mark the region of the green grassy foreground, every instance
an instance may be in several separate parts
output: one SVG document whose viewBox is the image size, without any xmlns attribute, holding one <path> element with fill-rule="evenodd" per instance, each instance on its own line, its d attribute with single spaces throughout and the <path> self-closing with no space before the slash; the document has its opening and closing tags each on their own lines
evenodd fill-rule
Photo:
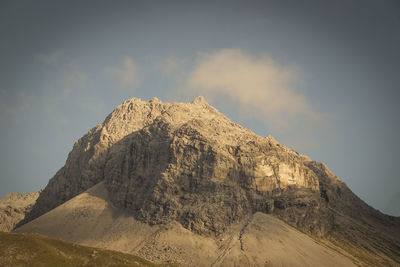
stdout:
<svg viewBox="0 0 400 267">
<path fill-rule="evenodd" d="M 162 266 L 150 262 L 136 256 L 119 252 L 88 247 L 74 244 L 36 234 L 21 234 L 0 232 L 0 266 Z"/>
</svg>

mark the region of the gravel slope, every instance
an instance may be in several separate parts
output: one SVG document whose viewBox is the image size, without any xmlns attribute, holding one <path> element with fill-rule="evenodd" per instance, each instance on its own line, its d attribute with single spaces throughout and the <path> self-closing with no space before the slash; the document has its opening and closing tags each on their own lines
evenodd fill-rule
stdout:
<svg viewBox="0 0 400 267">
<path fill-rule="evenodd" d="M 331 244 L 325 245 L 313 239 L 271 215 L 260 213 L 256 213 L 237 223 L 230 226 L 223 234 L 216 236 L 200 236 L 186 229 L 176 222 L 165 225 L 157 225 L 151 226 L 137 221 L 125 212 L 113 206 L 109 200 L 103 181 L 87 191 L 79 195 L 51 211 L 15 230 L 19 233 L 37 233 L 80 244 L 120 251 L 137 255 L 149 260 L 161 263 L 173 262 L 189 266 L 232 266 L 236 265 L 269 266 L 353 266 L 353 261 L 336 247 Z"/>
</svg>

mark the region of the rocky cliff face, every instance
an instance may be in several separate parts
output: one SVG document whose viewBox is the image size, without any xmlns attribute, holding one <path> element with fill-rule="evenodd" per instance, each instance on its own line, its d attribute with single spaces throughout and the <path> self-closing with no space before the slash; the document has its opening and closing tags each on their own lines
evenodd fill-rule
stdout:
<svg viewBox="0 0 400 267">
<path fill-rule="evenodd" d="M 26 214 L 30 212 L 32 208 L 40 194 L 41 191 L 35 192 L 26 194 L 22 193 L 10 193 L 0 200 L 0 231 L 7 232 L 11 231 L 18 223 L 24 219 Z"/>
<path fill-rule="evenodd" d="M 308 159 L 282 146 L 270 137 L 263 138 L 232 122 L 206 103 L 203 99 L 199 98 L 190 104 L 163 105 L 159 103 L 158 109 L 166 110 L 149 125 L 124 137 L 110 149 L 104 171 L 104 178 L 111 194 L 112 201 L 118 206 L 131 210 L 140 220 L 153 224 L 164 223 L 170 220 L 177 220 L 190 230 L 200 233 L 216 234 L 222 233 L 227 225 L 257 211 L 272 212 L 274 208 L 274 197 L 280 195 L 282 191 L 297 188 L 318 196 L 319 186 L 318 177 L 304 164 Z M 129 117 L 129 108 L 123 113 Z M 321 231 L 317 226 L 314 231 Z"/>
<path fill-rule="evenodd" d="M 76 142 L 64 166 L 51 180 L 41 195 L 27 220 L 35 218 L 61 204 L 103 180 L 110 194 L 111 201 L 118 207 L 124 208 L 141 221 L 150 224 L 166 223 L 175 220 L 191 231 L 206 235 L 220 235 L 228 225 L 256 212 L 271 213 L 305 232 L 318 236 L 330 236 L 339 242 L 343 239 L 349 240 L 348 234 L 361 236 L 366 248 L 377 251 L 383 255 L 394 254 L 400 261 L 399 249 L 400 226 L 398 218 L 383 215 L 367 205 L 351 192 L 341 180 L 329 171 L 323 163 L 317 163 L 279 143 L 270 136 L 263 138 L 231 121 L 206 102 L 201 96 L 190 103 L 163 103 L 155 98 L 149 101 L 143 101 L 134 98 L 126 101 L 115 109 L 105 120 Z M 367 232 L 377 229 L 379 233 L 372 240 Z M 377 244 L 391 240 L 385 249 L 377 248 Z M 360 234 L 349 226 L 355 223 L 359 224 Z M 356 246 L 358 241 L 354 239 L 351 244 Z"/>
</svg>

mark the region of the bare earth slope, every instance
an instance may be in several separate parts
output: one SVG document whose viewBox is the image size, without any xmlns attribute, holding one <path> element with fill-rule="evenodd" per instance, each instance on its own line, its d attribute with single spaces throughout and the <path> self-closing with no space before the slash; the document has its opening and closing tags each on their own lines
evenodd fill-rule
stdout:
<svg viewBox="0 0 400 267">
<path fill-rule="evenodd" d="M 137 220 L 150 226 L 177 223 L 189 231 L 205 237 L 221 236 L 233 225 L 237 224 L 258 213 L 272 214 L 307 234 L 329 240 L 351 252 L 366 264 L 377 265 L 395 265 L 400 263 L 400 219 L 383 214 L 369 206 L 355 195 L 349 188 L 322 163 L 318 163 L 277 142 L 271 137 L 261 137 L 233 122 L 207 103 L 201 96 L 190 103 L 163 103 L 155 98 L 149 101 L 143 101 L 134 98 L 126 101 L 115 109 L 102 124 L 96 126 L 76 142 L 65 164 L 48 183 L 24 223 L 40 216 L 102 181 L 113 205 L 123 210 Z"/>
<path fill-rule="evenodd" d="M 51 211 L 15 230 L 17 232 L 39 233 L 72 242 L 90 246 L 105 248 L 138 255 L 152 261 L 161 262 L 173 262 L 193 266 L 232 266 L 236 265 L 265 266 L 315 266 L 353 266 L 352 260 L 335 250 L 319 243 L 273 216 L 261 213 L 256 213 L 235 224 L 231 225 L 223 234 L 217 237 L 206 237 L 195 234 L 175 222 L 164 225 L 149 226 L 136 220 L 124 211 L 113 206 L 103 182 L 102 182 L 92 188 Z"/>
<path fill-rule="evenodd" d="M 37 199 L 39 196 L 40 192 L 36 192 L 27 194 L 21 193 L 11 193 L 7 195 L 2 199 L 0 201 L 0 231 L 7 232 L 11 231 L 18 223 L 24 219 L 26 214 L 30 212 Z"/>
</svg>

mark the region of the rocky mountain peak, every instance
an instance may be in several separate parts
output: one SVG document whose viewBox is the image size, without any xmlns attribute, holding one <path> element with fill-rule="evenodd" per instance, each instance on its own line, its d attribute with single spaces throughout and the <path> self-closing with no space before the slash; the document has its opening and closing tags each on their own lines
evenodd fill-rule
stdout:
<svg viewBox="0 0 400 267">
<path fill-rule="evenodd" d="M 29 218 L 33 218 L 53 208 L 101 181 L 105 180 L 115 205 L 131 210 L 137 218 L 150 223 L 161 223 L 175 219 L 194 231 L 209 233 L 217 233 L 223 231 L 225 225 L 241 219 L 245 215 L 257 211 L 272 212 L 276 206 L 281 207 L 281 201 L 274 198 L 293 188 L 308 190 L 314 195 L 319 196 L 320 183 L 317 175 L 307 166 L 309 159 L 280 144 L 271 136 L 263 138 L 233 122 L 205 101 L 204 97 L 199 96 L 189 103 L 164 103 L 155 98 L 146 102 L 136 98 L 129 99 L 115 109 L 102 124 L 96 126 L 76 142 L 68 158 L 65 166 L 52 178 L 42 194 Z M 324 231 L 318 228 L 316 232 Z"/>
<path fill-rule="evenodd" d="M 203 96 L 199 96 L 195 98 L 192 102 L 192 104 L 200 105 L 207 104 L 208 104 L 206 100 Z"/>
<path fill-rule="evenodd" d="M 398 235 L 397 222 L 371 208 L 351 192 L 347 186 L 322 163 L 318 163 L 277 142 L 272 136 L 262 137 L 233 122 L 205 101 L 203 97 L 198 97 L 190 103 L 166 103 L 154 98 L 148 101 L 132 98 L 120 105 L 100 124 L 96 126 L 76 142 L 65 164 L 48 183 L 25 221 L 32 220 L 97 184 L 103 181 L 113 205 L 125 210 L 138 220 L 150 224 L 163 224 L 175 221 L 190 231 L 204 235 L 220 235 L 230 225 L 256 212 L 271 213 L 305 232 L 320 236 L 337 231 L 345 236 L 355 230 L 350 227 L 355 221 L 394 232 Z"/>
</svg>

